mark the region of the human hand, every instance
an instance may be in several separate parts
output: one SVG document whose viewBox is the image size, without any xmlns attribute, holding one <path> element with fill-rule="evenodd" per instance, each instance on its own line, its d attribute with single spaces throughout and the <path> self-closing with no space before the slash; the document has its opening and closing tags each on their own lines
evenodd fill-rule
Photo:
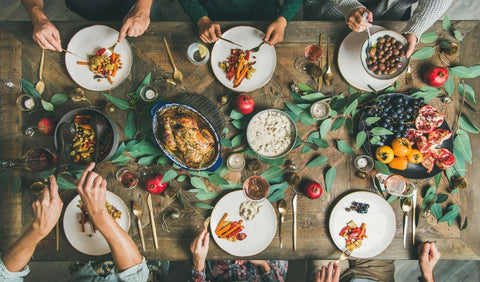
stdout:
<svg viewBox="0 0 480 282">
<path fill-rule="evenodd" d="M 150 21 L 150 8 L 146 9 L 139 8 L 138 6 L 134 6 L 136 7 L 130 11 L 125 17 L 121 28 L 119 33 L 118 42 L 120 42 L 127 36 L 132 37 L 136 37 L 141 35 L 145 32 L 149 25 Z"/>
<path fill-rule="evenodd" d="M 273 46 L 275 44 L 283 41 L 286 25 L 287 27 L 287 22 L 285 18 L 283 17 L 279 17 L 267 27 L 267 29 L 264 40 L 266 43 Z"/>
<path fill-rule="evenodd" d="M 423 278 L 427 281 L 434 281 L 433 274 L 433 270 L 441 255 L 437 249 L 435 243 L 431 242 L 424 242 L 418 246 L 417 250 L 419 254 L 419 258 L 418 259 L 421 271 Z"/>
<path fill-rule="evenodd" d="M 61 52 L 62 48 L 60 40 L 59 30 L 47 19 L 42 20 L 33 22 L 34 28 L 32 38 L 41 48 L 53 50 Z"/>
<path fill-rule="evenodd" d="M 337 263 L 331 262 L 329 262 L 328 267 L 322 265 L 322 269 L 317 271 L 316 282 L 335 282 L 339 281 L 340 273 L 341 271 Z"/>
<path fill-rule="evenodd" d="M 205 43 L 213 43 L 219 40 L 220 37 L 222 37 L 221 28 L 220 30 L 220 25 L 216 23 L 211 21 L 208 17 L 204 16 L 197 23 L 197 25 L 199 29 L 199 36 L 201 40 Z"/>
<path fill-rule="evenodd" d="M 194 240 L 191 244 L 190 248 L 192 255 L 192 259 L 194 267 L 199 271 L 203 270 L 205 266 L 205 262 L 209 247 L 209 234 L 205 228 Z"/>
<path fill-rule="evenodd" d="M 50 183 L 49 187 L 44 188 L 41 195 L 32 205 L 35 217 L 32 227 L 36 232 L 35 233 L 39 235 L 43 238 L 49 233 L 57 223 L 60 216 L 62 210 L 63 204 L 58 192 L 58 186 L 55 178 L 52 174 L 50 177 Z"/>
<path fill-rule="evenodd" d="M 415 45 L 417 44 L 418 40 L 417 36 L 416 36 L 413 34 L 410 33 L 406 33 L 402 35 L 407 39 L 408 45 L 408 49 L 407 49 L 405 54 L 407 58 L 410 58 L 412 54 L 413 54 L 415 49 Z"/>
<path fill-rule="evenodd" d="M 367 27 L 372 27 L 371 21 L 372 23 L 373 21 L 373 13 L 367 9 L 363 7 L 362 7 L 351 11 L 347 19 L 347 23 L 350 29 L 356 32 L 360 32 L 364 31 Z M 367 19 L 368 21 L 363 20 L 363 15 L 364 11 L 368 13 Z"/>
<path fill-rule="evenodd" d="M 266 260 L 249 260 L 247 261 L 254 265 L 261 268 L 260 269 L 265 273 L 271 271 L 271 267 L 270 263 Z"/>
<path fill-rule="evenodd" d="M 83 202 L 88 213 L 90 218 L 95 225 L 100 228 L 97 223 L 102 219 L 107 218 L 112 218 L 109 215 L 105 205 L 106 201 L 106 180 L 96 173 L 92 171 L 96 163 L 90 163 L 87 167 L 82 174 L 78 185 L 77 190 Z"/>
</svg>

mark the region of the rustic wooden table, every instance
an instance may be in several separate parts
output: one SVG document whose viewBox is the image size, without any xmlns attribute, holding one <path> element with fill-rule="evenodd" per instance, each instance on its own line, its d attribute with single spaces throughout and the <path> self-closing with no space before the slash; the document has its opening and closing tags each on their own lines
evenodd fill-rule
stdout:
<svg viewBox="0 0 480 282">
<path fill-rule="evenodd" d="M 329 157 L 328 165 L 337 167 L 337 176 L 332 190 L 315 201 L 300 196 L 298 204 L 298 251 L 293 251 L 292 238 L 291 189 L 287 190 L 286 197 L 289 207 L 284 226 L 284 249 L 279 249 L 278 232 L 268 248 L 254 258 L 300 259 L 311 258 L 336 259 L 340 253 L 330 238 L 327 226 L 329 212 L 334 202 L 346 192 L 357 189 L 368 190 L 371 184 L 371 179 L 362 180 L 355 176 L 352 165 L 353 157 L 338 151 L 334 146 L 301 155 L 298 149 L 287 155 L 287 159 L 296 159 L 299 170 L 304 179 L 313 179 L 323 184 L 324 167 L 305 168 L 305 164 L 314 156 L 321 154 Z M 197 67 L 188 61 L 186 55 L 187 46 L 198 39 L 196 27 L 188 22 L 153 22 L 144 36 L 128 39 L 132 46 L 134 55 L 134 63 L 130 76 L 121 86 L 111 91 L 111 95 L 124 99 L 126 93 L 135 90 L 145 75 L 152 71 L 152 78 L 170 76 L 172 71 L 164 46 L 163 37 L 167 38 L 179 69 L 183 72 L 186 81 L 180 87 L 168 86 L 164 94 L 169 98 L 186 93 L 195 93 L 205 96 L 218 105 L 221 113 L 230 114 L 230 108 L 220 106 L 219 97 L 232 94 L 216 80 L 209 65 Z M 466 215 L 469 220 L 468 229 L 460 231 L 458 220 L 451 228 L 445 223 L 437 223 L 433 217 L 419 217 L 417 232 L 418 241 L 430 240 L 436 241 L 443 259 L 480 260 L 480 243 L 477 233 L 480 229 L 480 193 L 476 186 L 480 179 L 480 175 L 475 172 L 480 170 L 478 136 L 470 134 L 473 153 L 473 165 L 467 164 L 467 178 L 470 186 L 455 195 L 455 201 L 461 205 L 462 222 Z M 331 36 L 336 52 L 341 41 L 350 32 L 343 22 L 292 22 L 287 28 L 284 41 L 276 46 L 277 64 L 273 78 L 266 86 L 251 93 L 256 102 L 256 109 L 283 108 L 285 101 L 291 101 L 288 85 L 291 80 L 314 85 L 308 76 L 299 73 L 293 68 L 295 57 L 302 55 L 305 45 L 317 42 L 319 33 Z M 183 209 L 179 220 L 170 223 L 168 233 L 161 228 L 163 210 L 181 206 L 177 202 L 162 196 L 154 196 L 154 207 L 160 249 L 154 250 L 148 215 L 145 211 L 142 219 L 147 250 L 144 254 L 149 259 L 185 260 L 189 258 L 189 244 L 200 231 L 210 211 L 199 209 Z M 31 39 L 32 28 L 30 22 L 1 22 L 0 27 L 0 78 L 10 74 L 33 82 L 37 80 L 41 50 Z M 52 138 L 38 135 L 32 138 L 23 135 L 23 129 L 34 124 L 46 112 L 38 111 L 28 114 L 19 112 L 14 104 L 18 95 L 2 93 L 0 99 L 0 145 L 0 159 L 14 158 L 28 149 L 41 146 L 53 147 Z M 5 183 L 0 200 L 0 226 L 1 250 L 10 245 L 32 221 L 31 203 L 36 198 L 28 189 L 28 181 L 24 181 L 22 192 L 12 194 L 11 182 Z M 44 78 L 47 90 L 43 95 L 49 99 L 54 93 L 68 93 L 76 86 L 66 71 L 64 64 L 64 55 L 53 51 L 46 51 Z M 464 39 L 460 46 L 460 53 L 453 63 L 468 66 L 479 63 L 480 53 L 478 42 L 480 35 L 480 23 L 476 21 L 454 22 L 455 27 L 462 32 Z M 78 252 L 70 245 L 62 231 L 60 238 L 60 251 L 55 251 L 55 231 L 39 244 L 34 256 L 36 260 L 83 260 L 92 258 Z M 396 229 L 394 241 L 377 259 L 411 259 L 417 256 L 413 245 L 404 250 L 402 238 L 402 214 L 400 204 L 398 200 L 391 203 L 396 215 Z M 145 202 L 147 192 L 138 188 L 130 191 L 120 190 L 114 178 L 115 166 L 107 163 L 99 166 L 99 172 L 109 179 L 109 189 L 126 201 L 138 199 L 143 203 L 143 210 L 147 210 Z M 59 22 L 55 24 L 60 31 L 64 47 L 76 31 L 94 23 L 82 22 Z M 328 94 L 347 92 L 348 86 L 338 71 L 338 67 L 335 62 L 332 67 L 335 77 L 333 85 L 322 87 L 321 92 Z M 454 99 L 454 103 L 447 106 L 434 101 L 442 111 L 447 111 L 447 119 L 451 124 L 459 107 L 459 99 Z M 69 102 L 55 108 L 54 116 L 59 118 L 72 108 L 89 106 L 86 104 Z M 331 145 L 337 139 L 349 140 L 351 146 L 355 139 L 342 129 L 326 137 Z M 415 87 L 424 86 L 416 72 L 424 65 L 435 61 L 412 61 Z M 212 242 L 207 256 L 211 259 L 231 257 Z M 107 102 L 100 93 L 85 91 L 88 99 L 101 108 Z M 242 173 L 229 173 L 226 177 L 239 183 L 252 174 L 245 169 Z M 118 111 L 112 115 L 123 133 L 126 118 L 123 112 Z M 382 22 L 378 24 L 394 30 L 402 30 L 403 22 Z M 77 194 L 72 190 L 62 190 L 61 195 L 65 205 Z M 315 127 L 298 126 L 300 137 L 305 138 Z M 136 224 L 131 225 L 130 234 L 140 248 Z M 434 181 L 428 179 L 417 183 L 422 191 L 432 185 Z M 468 107 L 467 112 L 476 123 L 480 125 L 480 116 Z M 480 89 L 480 80 L 471 78 L 468 82 L 474 89 Z M 267 22 L 246 23 L 265 30 Z M 222 23 L 223 30 L 244 23 Z M 441 32 L 441 22 L 432 26 L 431 31 Z M 11 175 L 26 175 L 20 170 L 12 170 Z M 105 23 L 116 29 L 120 28 L 120 23 Z M 447 179 L 443 179 L 441 191 L 446 191 Z M 398 91 L 406 93 L 409 89 L 402 85 Z M 424 194 L 419 192 L 419 206 Z M 263 164 L 261 170 L 265 170 L 269 167 Z M 227 147 L 223 154 L 230 154 Z"/>
</svg>

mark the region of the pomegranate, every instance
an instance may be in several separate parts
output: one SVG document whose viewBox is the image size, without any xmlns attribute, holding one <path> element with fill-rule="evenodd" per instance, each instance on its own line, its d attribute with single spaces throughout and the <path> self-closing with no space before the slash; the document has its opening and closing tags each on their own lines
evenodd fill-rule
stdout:
<svg viewBox="0 0 480 282">
<path fill-rule="evenodd" d="M 38 122 L 37 126 L 39 131 L 44 134 L 48 136 L 49 136 L 53 135 L 55 130 L 56 124 L 57 123 L 55 119 L 52 117 L 44 117 Z"/>
<path fill-rule="evenodd" d="M 145 183 L 147 191 L 153 194 L 159 194 L 163 192 L 167 186 L 167 183 L 162 183 L 163 175 L 160 174 L 156 176 L 148 178 Z"/>
<path fill-rule="evenodd" d="M 308 198 L 312 199 L 316 199 L 320 197 L 323 191 L 323 190 L 320 184 L 316 182 L 311 181 L 307 183 L 304 188 L 304 192 Z"/>
<path fill-rule="evenodd" d="M 235 110 L 242 114 L 246 115 L 251 113 L 254 109 L 254 101 L 249 95 L 245 94 L 241 94 L 235 98 L 234 102 L 234 106 Z"/>
<path fill-rule="evenodd" d="M 424 79 L 427 84 L 433 87 L 440 87 L 447 81 L 448 77 L 448 71 L 446 68 L 433 66 L 428 69 L 424 75 Z"/>
</svg>

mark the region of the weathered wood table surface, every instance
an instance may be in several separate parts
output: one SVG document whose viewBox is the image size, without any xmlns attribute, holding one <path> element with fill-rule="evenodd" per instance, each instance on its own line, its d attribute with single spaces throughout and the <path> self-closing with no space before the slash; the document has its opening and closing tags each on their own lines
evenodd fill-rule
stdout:
<svg viewBox="0 0 480 282">
<path fill-rule="evenodd" d="M 328 215 L 336 200 L 350 190 L 369 190 L 371 186 L 371 175 L 366 179 L 356 178 L 353 166 L 353 156 L 339 152 L 333 145 L 336 139 L 344 139 L 354 148 L 354 137 L 342 129 L 328 135 L 327 140 L 332 147 L 301 155 L 300 149 L 293 150 L 286 158 L 295 160 L 303 178 L 315 180 L 323 184 L 325 167 L 305 168 L 305 164 L 314 156 L 325 155 L 329 158 L 328 166 L 337 168 L 337 174 L 332 190 L 315 201 L 300 196 L 298 203 L 298 246 L 295 252 L 292 247 L 292 221 L 291 204 L 292 192 L 290 188 L 285 192 L 289 208 L 284 225 L 284 249 L 279 248 L 278 233 L 266 250 L 254 258 L 300 259 L 309 258 L 337 259 L 340 253 L 329 236 L 328 225 Z M 178 68 L 184 73 L 184 83 L 180 86 L 168 86 L 162 95 L 170 99 L 180 94 L 191 93 L 205 96 L 218 105 L 222 114 L 228 115 L 232 107 L 220 105 L 220 96 L 233 94 L 216 80 L 209 65 L 195 66 L 187 60 L 186 51 L 189 44 L 199 40 L 195 26 L 186 22 L 153 22 L 143 37 L 129 38 L 134 54 L 134 65 L 128 78 L 121 86 L 110 91 L 112 95 L 126 100 L 126 94 L 136 89 L 145 75 L 152 71 L 152 79 L 171 76 L 172 69 L 166 53 L 163 38 L 167 38 Z M 319 33 L 331 36 L 335 51 L 332 69 L 336 78 L 332 86 L 323 86 L 321 92 L 328 94 L 348 92 L 348 85 L 339 73 L 336 63 L 336 52 L 340 43 L 349 32 L 344 22 L 292 22 L 287 28 L 284 41 L 276 45 L 277 65 L 272 79 L 266 86 L 251 93 L 256 103 L 256 110 L 271 108 L 283 109 L 285 101 L 291 101 L 288 85 L 291 80 L 314 85 L 310 77 L 294 70 L 294 58 L 302 55 L 305 47 L 309 44 L 317 42 Z M 418 218 L 417 241 L 435 240 L 443 259 L 470 260 L 480 260 L 480 241 L 477 236 L 480 231 L 480 190 L 476 188 L 480 182 L 480 149 L 478 136 L 470 134 L 473 153 L 473 165 L 467 164 L 466 173 L 469 184 L 468 188 L 455 194 L 452 200 L 461 204 L 461 222 L 457 221 L 450 227 L 445 223 L 436 223 L 434 216 Z M 184 260 L 190 258 L 189 246 L 194 237 L 202 230 L 204 221 L 210 211 L 201 209 L 182 209 L 179 203 L 163 196 L 153 196 L 159 247 L 157 251 L 154 246 L 147 212 L 142 217 L 147 251 L 143 254 L 150 259 Z M 33 83 L 37 81 L 41 50 L 31 39 L 32 27 L 29 22 L 1 22 L 0 27 L 0 74 L 2 78 L 8 74 L 23 78 Z M 0 159 L 14 158 L 29 149 L 41 146 L 53 148 L 53 138 L 38 134 L 31 138 L 22 134 L 25 128 L 34 124 L 46 113 L 42 110 L 29 114 L 21 113 L 14 104 L 19 94 L 0 93 Z M 0 200 L 0 248 L 4 249 L 12 243 L 32 221 L 31 203 L 36 198 L 28 189 L 29 181 L 25 180 L 21 192 L 12 194 L 11 182 L 3 182 Z M 48 100 L 55 93 L 67 93 L 77 87 L 66 71 L 63 54 L 47 50 L 45 60 L 44 79 L 46 86 L 44 96 Z M 480 64 L 480 22 L 474 21 L 454 22 L 455 27 L 462 32 L 464 39 L 461 43 L 459 55 L 453 63 L 468 66 Z M 39 245 L 33 257 L 37 260 L 83 260 L 92 258 L 78 252 L 68 243 L 61 225 L 60 246 L 59 252 L 55 250 L 55 231 L 51 232 Z M 394 241 L 377 259 L 416 259 L 416 248 L 410 245 L 407 249 L 403 249 L 402 228 L 403 219 L 399 200 L 391 202 L 396 218 L 396 229 Z M 141 201 L 143 210 L 147 211 L 146 199 L 147 192 L 139 188 L 132 190 L 122 190 L 113 176 L 117 167 L 106 162 L 99 167 L 99 172 L 109 179 L 109 189 L 118 195 L 127 203 L 134 199 Z M 94 24 L 86 22 L 59 22 L 55 24 L 60 31 L 64 48 L 75 33 L 82 28 Z M 447 121 L 451 124 L 461 103 L 457 93 L 453 104 L 445 105 L 436 100 L 431 101 L 447 113 Z M 168 220 L 170 233 L 161 228 L 164 212 L 177 206 L 182 212 L 177 221 Z M 53 114 L 57 119 L 73 108 L 89 106 L 87 102 L 74 103 L 69 101 L 55 109 Z M 102 110 L 107 101 L 99 92 L 85 91 L 87 98 Z M 231 258 L 211 240 L 208 259 Z M 416 89 L 424 85 L 416 71 L 431 61 L 412 61 Z M 126 114 L 118 109 L 112 116 L 122 133 L 125 125 Z M 240 183 L 253 173 L 245 170 L 241 173 L 228 173 L 226 178 Z M 422 202 L 425 189 L 434 184 L 432 179 L 418 182 L 419 190 L 418 208 Z M 222 23 L 223 30 L 241 24 L 253 25 L 264 30 L 268 23 L 230 23 Z M 62 190 L 61 195 L 65 207 L 77 193 L 73 190 Z M 305 139 L 315 128 L 298 124 L 300 138 Z M 405 22 L 378 22 L 389 29 L 401 30 Z M 140 249 L 140 241 L 133 215 L 130 233 Z M 480 116 L 469 108 L 465 108 L 475 124 L 480 125 Z M 467 83 L 480 92 L 480 79 L 469 79 Z M 469 220 L 467 230 L 460 231 L 460 226 L 467 215 Z M 439 33 L 443 30 L 439 21 L 430 29 Z M 401 75 L 402 86 L 398 90 L 404 93 L 409 92 Z M 25 176 L 25 172 L 15 168 L 10 174 Z M 446 178 L 444 177 L 440 191 L 446 192 Z M 121 23 L 105 23 L 118 30 Z M 220 195 L 209 204 L 213 205 L 225 192 L 220 191 Z M 224 156 L 231 152 L 227 147 L 223 149 Z M 263 163 L 260 173 L 269 167 Z"/>
</svg>

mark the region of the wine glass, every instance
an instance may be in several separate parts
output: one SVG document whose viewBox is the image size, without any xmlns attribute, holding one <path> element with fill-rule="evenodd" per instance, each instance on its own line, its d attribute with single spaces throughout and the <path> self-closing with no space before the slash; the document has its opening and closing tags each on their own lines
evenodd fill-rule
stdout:
<svg viewBox="0 0 480 282">
<path fill-rule="evenodd" d="M 57 156 L 53 152 L 46 148 L 37 148 L 29 150 L 19 159 L 14 159 L 0 160 L 0 168 L 4 169 L 18 167 L 23 167 L 28 170 L 35 171 L 35 172 L 46 171 L 54 168 L 57 162 Z"/>
<path fill-rule="evenodd" d="M 415 189 L 415 185 L 402 176 L 396 174 L 392 174 L 385 179 L 384 185 L 387 192 L 392 195 L 400 197 L 410 197 L 413 193 Z"/>
<path fill-rule="evenodd" d="M 305 48 L 304 52 L 304 56 L 300 56 L 295 59 L 294 66 L 297 71 L 308 74 L 310 70 L 313 65 L 317 64 L 321 57 L 323 52 L 322 48 L 317 44 L 310 44 Z"/>
<path fill-rule="evenodd" d="M 247 199 L 248 200 L 254 202 L 260 202 L 266 199 L 269 193 L 270 185 L 267 180 L 262 177 L 258 176 L 253 176 L 249 178 L 244 182 L 243 186 L 243 190 L 244 194 Z"/>
</svg>

